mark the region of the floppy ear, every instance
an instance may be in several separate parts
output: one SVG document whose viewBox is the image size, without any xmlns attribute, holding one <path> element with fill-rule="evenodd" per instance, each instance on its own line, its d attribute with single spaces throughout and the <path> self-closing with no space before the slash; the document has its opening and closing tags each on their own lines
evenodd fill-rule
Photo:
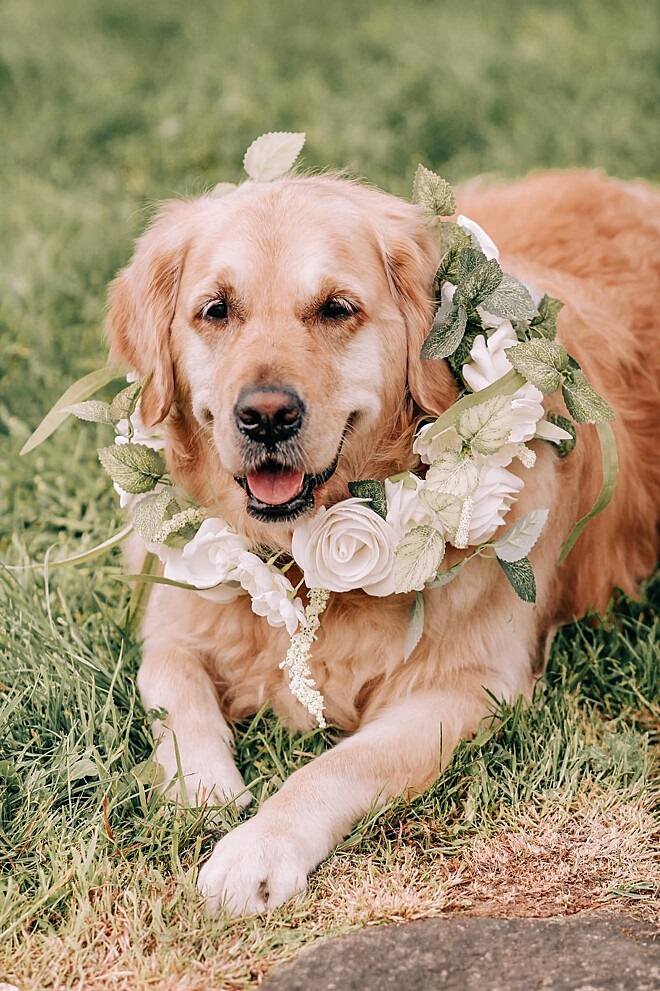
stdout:
<svg viewBox="0 0 660 991">
<path fill-rule="evenodd" d="M 187 225 L 183 222 L 189 217 L 191 204 L 181 201 L 171 201 L 162 209 L 157 218 L 137 242 L 133 259 L 110 285 L 106 330 L 110 343 L 110 357 L 124 362 L 144 376 L 151 373 L 151 379 L 142 396 L 141 409 L 145 424 L 152 425 L 161 421 L 168 414 L 174 395 L 174 373 L 169 345 L 170 327 L 175 311 L 181 270 L 185 253 Z"/>
<path fill-rule="evenodd" d="M 408 338 L 408 363 L 407 378 L 409 391 L 416 404 L 424 411 L 437 416 L 446 410 L 456 398 L 456 388 L 450 369 L 445 361 L 421 359 L 420 352 L 424 341 L 430 330 L 434 314 L 434 281 L 440 258 L 440 249 L 435 235 L 418 207 L 394 199 L 394 203 L 379 221 L 390 283 L 405 320 Z"/>
</svg>

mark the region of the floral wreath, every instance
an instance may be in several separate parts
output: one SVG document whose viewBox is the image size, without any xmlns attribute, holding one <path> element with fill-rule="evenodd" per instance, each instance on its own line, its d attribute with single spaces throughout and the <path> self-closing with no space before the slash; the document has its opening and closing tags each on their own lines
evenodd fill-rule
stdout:
<svg viewBox="0 0 660 991">
<path fill-rule="evenodd" d="M 462 214 L 455 218 L 455 198 L 447 182 L 420 164 L 414 179 L 412 200 L 433 217 L 444 252 L 436 278 L 437 313 L 420 355 L 427 359 L 448 359 L 461 396 L 440 418 L 424 422 L 412 445 L 426 471 L 402 471 L 384 480 L 358 480 L 348 484 L 351 496 L 294 524 L 291 556 L 251 545 L 220 516 L 191 503 L 169 478 L 163 454 L 165 439 L 159 428 L 146 428 L 140 417 L 140 398 L 148 380 L 129 373 L 128 384 L 109 403 L 87 398 L 120 375 L 107 367 L 87 375 L 68 389 L 20 452 L 30 452 L 69 415 L 115 426 L 115 444 L 99 449 L 99 457 L 129 515 L 130 524 L 97 547 L 54 563 L 65 564 L 88 560 L 136 532 L 142 537 L 147 553 L 142 574 L 122 576 L 125 580 L 148 584 L 155 582 L 190 589 L 213 602 L 228 603 L 248 593 L 254 611 L 274 627 L 286 627 L 292 641 L 280 667 L 287 671 L 291 692 L 324 728 L 324 701 L 309 670 L 309 653 L 330 595 L 360 588 L 371 597 L 414 592 L 402 660 L 407 661 L 423 634 L 425 590 L 447 585 L 473 557 L 494 557 L 521 600 L 533 603 L 536 597 L 534 574 L 527 555 L 542 532 L 549 510 L 536 508 L 502 532 L 506 517 L 525 483 L 507 468 L 516 457 L 527 470 L 533 468 L 537 454 L 526 445 L 532 438 L 553 442 L 560 457 L 569 454 L 576 442 L 576 429 L 568 418 L 544 412 L 542 396 L 561 390 L 567 408 L 576 424 L 596 423 L 602 449 L 603 485 L 595 506 L 574 528 L 558 561 L 564 560 L 587 522 L 610 502 L 616 481 L 617 461 L 609 405 L 592 389 L 576 361 L 555 341 L 557 316 L 563 304 L 502 272 L 497 247 L 479 225 Z M 255 181 L 273 181 L 290 171 L 302 148 L 305 134 L 270 133 L 255 140 L 244 157 L 245 172 Z M 441 569 L 447 544 L 469 552 L 449 569 Z M 304 576 L 295 588 L 286 573 L 295 562 Z M 224 195 L 236 187 L 220 182 L 213 195 Z M 163 562 L 163 577 L 152 574 L 156 561 Z M 308 589 L 306 606 L 297 594 L 303 585 Z"/>
</svg>

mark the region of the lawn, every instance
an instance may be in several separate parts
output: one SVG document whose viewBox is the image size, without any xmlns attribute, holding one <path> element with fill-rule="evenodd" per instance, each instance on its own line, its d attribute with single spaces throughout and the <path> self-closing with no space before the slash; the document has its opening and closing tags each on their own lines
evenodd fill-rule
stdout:
<svg viewBox="0 0 660 991">
<path fill-rule="evenodd" d="M 154 794 L 149 725 L 134 688 L 140 648 L 125 629 L 126 588 L 116 581 L 118 555 L 45 575 L 39 565 L 52 544 L 59 553 L 93 545 L 122 524 L 95 449 L 109 439 L 102 427 L 70 423 L 26 459 L 17 451 L 51 404 L 71 381 L 103 363 L 104 291 L 159 199 L 203 191 L 219 180 L 239 180 L 243 150 L 256 135 L 271 129 L 307 131 L 306 166 L 344 168 L 400 195 L 407 195 L 418 160 L 455 182 L 485 172 L 514 177 L 542 167 L 586 166 L 657 181 L 660 144 L 656 113 L 658 8 L 619 0 L 415 0 L 390 4 L 368 0 L 246 0 L 140 3 L 124 0 L 3 0 L 0 40 L 0 97 L 3 109 L 0 154 L 0 563 L 0 631 L 0 978 L 25 991 L 44 989 L 243 989 L 255 986 L 262 974 L 320 936 L 373 923 L 457 912 L 488 914 L 560 914 L 603 905 L 655 916 L 659 892 L 657 775 L 660 578 L 650 580 L 639 603 L 616 596 L 604 621 L 593 617 L 561 631 L 533 707 L 503 709 L 500 729 L 461 747 L 444 779 L 413 804 L 394 803 L 365 820 L 312 878 L 308 895 L 263 920 L 207 919 L 195 894 L 195 876 L 219 829 L 199 810 L 174 809 Z M 238 729 L 240 766 L 259 799 L 331 739 L 320 732 L 293 738 L 263 712 Z"/>
</svg>

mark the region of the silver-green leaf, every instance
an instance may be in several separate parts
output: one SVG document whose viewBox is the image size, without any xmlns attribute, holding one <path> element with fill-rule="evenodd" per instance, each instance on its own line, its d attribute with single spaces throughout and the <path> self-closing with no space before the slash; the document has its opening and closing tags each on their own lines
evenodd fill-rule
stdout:
<svg viewBox="0 0 660 991">
<path fill-rule="evenodd" d="M 275 132 L 270 132 L 255 139 L 248 149 L 244 157 L 244 169 L 253 180 L 262 181 L 271 181 L 282 177 L 292 168 L 304 145 L 306 137 L 305 133 Z"/>
<path fill-rule="evenodd" d="M 455 198 L 450 184 L 445 180 L 419 163 L 413 182 L 412 202 L 421 205 L 429 212 L 435 216 L 452 216 L 456 210 Z"/>
<path fill-rule="evenodd" d="M 507 442 L 511 433 L 513 419 L 511 399 L 505 396 L 499 396 L 466 410 L 459 416 L 456 426 L 457 432 L 470 446 L 472 451 L 485 455 L 491 455 L 500 450 Z"/>
<path fill-rule="evenodd" d="M 536 602 L 536 585 L 534 573 L 530 562 L 528 558 L 524 557 L 514 562 L 508 562 L 498 557 L 497 560 L 505 575 L 515 591 L 521 600 L 532 603 Z"/>
<path fill-rule="evenodd" d="M 584 375 L 580 370 L 573 370 L 563 383 L 562 392 L 567 409 L 576 422 L 581 424 L 609 422 L 614 419 L 614 412 L 607 402 L 596 393 Z"/>
<path fill-rule="evenodd" d="M 131 520 L 134 527 L 140 534 L 146 542 L 154 542 L 154 536 L 167 517 L 178 510 L 178 505 L 172 497 L 171 491 L 147 494 L 137 503 L 132 513 Z"/>
<path fill-rule="evenodd" d="M 568 369 L 568 356 L 564 348 L 556 342 L 540 338 L 521 343 L 506 350 L 506 354 L 513 367 L 545 394 L 554 392 L 559 388 Z"/>
<path fill-rule="evenodd" d="M 491 545 L 499 559 L 510 563 L 518 561 L 527 556 L 535 544 L 544 528 L 549 514 L 549 509 L 538 509 L 530 512 L 518 520 L 496 541 Z"/>
<path fill-rule="evenodd" d="M 395 585 L 397 593 L 422 590 L 426 582 L 435 575 L 444 556 L 445 542 L 443 535 L 435 528 L 428 525 L 414 527 L 400 540 L 395 553 Z"/>
<path fill-rule="evenodd" d="M 478 486 L 479 472 L 474 462 L 474 458 L 459 451 L 447 449 L 436 459 L 428 470 L 426 478 L 426 485 L 427 489 L 463 499 L 472 495 Z"/>
<path fill-rule="evenodd" d="M 423 359 L 439 360 L 448 357 L 456 351 L 463 338 L 467 324 L 467 310 L 462 306 L 457 307 L 452 305 L 446 313 L 442 315 L 440 322 L 434 324 L 422 347 L 420 354 Z"/>
<path fill-rule="evenodd" d="M 456 578 L 467 562 L 467 559 L 463 559 L 445 571 L 438 572 L 434 580 L 427 585 L 428 589 L 433 589 L 447 585 Z"/>
<path fill-rule="evenodd" d="M 112 421 L 116 423 L 120 420 L 131 416 L 134 411 L 143 388 L 143 383 L 139 382 L 133 382 L 115 396 L 110 405 L 110 414 Z"/>
<path fill-rule="evenodd" d="M 499 284 L 492 293 L 483 299 L 482 304 L 487 311 L 505 319 L 514 320 L 532 319 L 537 313 L 537 309 L 527 288 L 518 280 L 505 273 Z"/>
<path fill-rule="evenodd" d="M 128 444 L 114 445 L 99 449 L 99 460 L 114 483 L 130 494 L 139 494 L 152 491 L 166 472 L 165 462 L 161 454 L 142 444 Z"/>
<path fill-rule="evenodd" d="M 501 268 L 495 259 L 485 261 L 472 271 L 461 283 L 457 292 L 461 302 L 468 303 L 475 307 L 482 303 L 487 298 L 491 298 L 498 286 L 502 283 L 504 276 Z"/>
<path fill-rule="evenodd" d="M 64 412 L 69 413 L 84 421 L 100 423 L 113 423 L 109 404 L 105 402 L 97 400 L 90 400 L 85 402 L 75 403 L 65 408 Z"/>
</svg>

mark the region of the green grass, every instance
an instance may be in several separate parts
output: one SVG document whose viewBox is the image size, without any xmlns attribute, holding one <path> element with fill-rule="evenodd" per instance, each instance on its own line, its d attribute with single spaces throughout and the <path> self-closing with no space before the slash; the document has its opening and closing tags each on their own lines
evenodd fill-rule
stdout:
<svg viewBox="0 0 660 991">
<path fill-rule="evenodd" d="M 39 562 L 52 544 L 73 551 L 105 537 L 122 522 L 94 452 L 106 435 L 91 425 L 69 424 L 27 459 L 17 457 L 22 442 L 68 383 L 103 362 L 104 286 L 124 262 L 155 201 L 240 177 L 242 152 L 253 137 L 269 129 L 307 130 L 306 165 L 344 167 L 404 196 L 419 160 L 455 181 L 483 171 L 515 176 L 540 167 L 596 166 L 620 175 L 658 179 L 658 131 L 655 112 L 658 18 L 655 5 L 600 0 L 463 2 L 223 2 L 137 4 L 128 0 L 4 0 L 0 51 L 3 136 L 0 152 L 0 561 L 12 566 Z M 657 868 L 652 857 L 658 789 L 653 783 L 660 711 L 657 690 L 660 582 L 650 582 L 641 605 L 619 598 L 605 622 L 589 620 L 561 631 L 535 706 L 505 710 L 499 731 L 461 747 L 448 773 L 427 795 L 410 804 L 395 803 L 364 820 L 312 880 L 309 895 L 265 921 L 230 922 L 205 918 L 193 890 L 197 866 L 216 836 L 213 824 L 197 810 L 175 810 L 153 795 L 150 731 L 134 687 L 140 650 L 120 625 L 127 592 L 110 578 L 118 557 L 76 570 L 53 571 L 46 586 L 39 570 L 0 570 L 0 975 L 21 988 L 249 988 L 261 973 L 319 935 L 377 921 L 480 908 L 507 914 L 511 903 L 564 911 L 610 902 L 651 913 L 657 905 Z M 238 730 L 240 767 L 262 798 L 326 743 L 322 733 L 292 739 L 265 713 Z M 539 876 L 559 900 L 551 903 L 534 886 Z"/>
</svg>

